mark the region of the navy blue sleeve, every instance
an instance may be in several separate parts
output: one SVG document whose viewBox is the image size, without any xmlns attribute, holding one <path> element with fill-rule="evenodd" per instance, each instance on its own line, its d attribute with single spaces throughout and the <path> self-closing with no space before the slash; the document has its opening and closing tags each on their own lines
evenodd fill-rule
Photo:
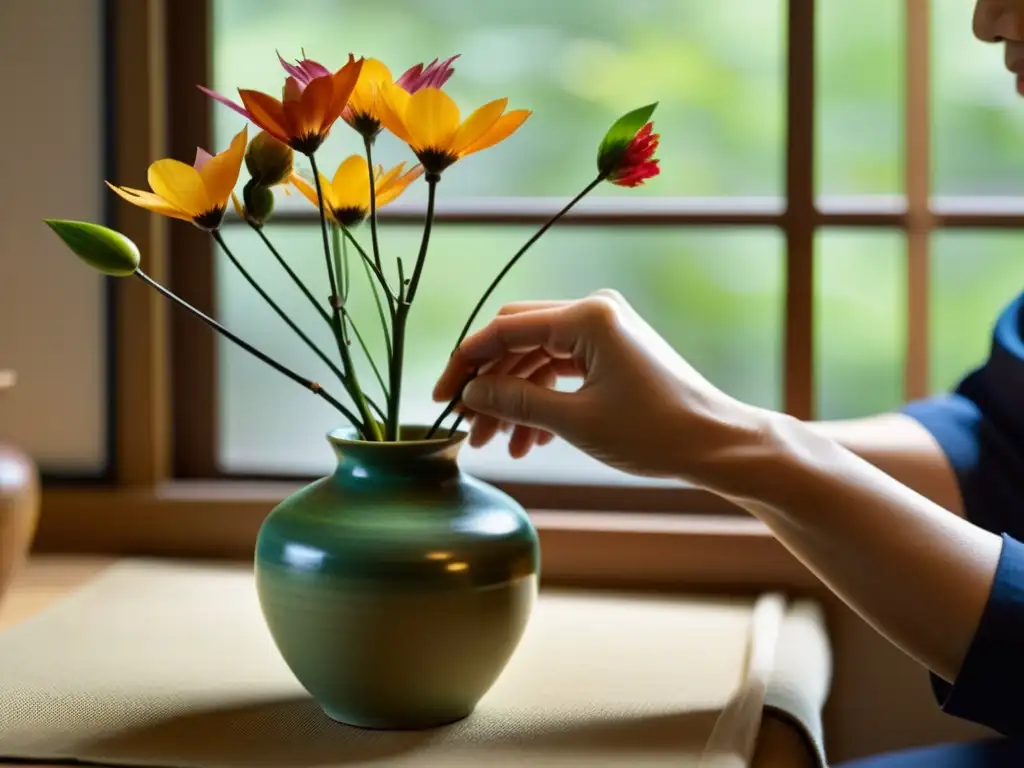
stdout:
<svg viewBox="0 0 1024 768">
<path fill-rule="evenodd" d="M 1018 297 L 1000 316 L 993 331 L 990 355 L 983 365 L 966 376 L 950 394 L 910 403 L 902 411 L 924 425 L 939 443 L 957 477 L 967 519 L 986 530 L 1003 536 L 1003 550 L 990 597 L 957 680 L 951 685 L 932 674 L 932 686 L 944 712 L 982 724 L 1008 735 L 1024 735 L 1024 543 L 1024 457 L 1024 340 L 1020 329 L 1024 313 L 1024 297 Z"/>
</svg>

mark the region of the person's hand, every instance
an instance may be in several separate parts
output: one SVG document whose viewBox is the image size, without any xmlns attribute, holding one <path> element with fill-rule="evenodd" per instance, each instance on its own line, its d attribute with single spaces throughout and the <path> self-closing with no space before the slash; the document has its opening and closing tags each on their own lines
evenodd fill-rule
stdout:
<svg viewBox="0 0 1024 768">
<path fill-rule="evenodd" d="M 606 464 L 634 474 L 698 480 L 699 466 L 733 443 L 740 432 L 749 437 L 757 428 L 756 410 L 725 395 L 694 370 L 614 291 L 602 291 L 578 301 L 523 302 L 507 305 L 486 327 L 468 337 L 453 355 L 435 387 L 434 400 L 451 401 L 465 385 L 461 407 L 472 417 L 470 444 L 477 447 L 488 443 L 505 423 L 510 426 L 509 453 L 519 458 L 554 434 Z M 553 389 L 559 377 L 581 377 L 583 385 L 573 393 Z M 466 386 L 465 382 L 478 370 L 480 374 Z"/>
</svg>

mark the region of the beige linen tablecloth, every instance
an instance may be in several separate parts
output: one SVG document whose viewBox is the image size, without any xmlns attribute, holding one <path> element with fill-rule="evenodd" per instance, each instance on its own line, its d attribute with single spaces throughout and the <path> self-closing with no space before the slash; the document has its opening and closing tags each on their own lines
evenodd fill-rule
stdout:
<svg viewBox="0 0 1024 768">
<path fill-rule="evenodd" d="M 374 732 L 341 726 L 325 717 L 291 675 L 273 645 L 259 611 L 250 567 L 135 560 L 117 563 L 69 597 L 0 634 L 0 759 L 73 760 L 102 764 L 192 768 L 380 766 L 589 766 L 743 766 L 749 761 L 763 706 L 776 706 L 801 725 L 820 750 L 820 710 L 827 694 L 831 661 L 820 615 L 811 603 L 788 604 L 780 595 L 751 599 L 663 597 L 543 590 L 525 637 L 507 669 L 470 718 L 451 726 L 423 732 Z"/>
</svg>

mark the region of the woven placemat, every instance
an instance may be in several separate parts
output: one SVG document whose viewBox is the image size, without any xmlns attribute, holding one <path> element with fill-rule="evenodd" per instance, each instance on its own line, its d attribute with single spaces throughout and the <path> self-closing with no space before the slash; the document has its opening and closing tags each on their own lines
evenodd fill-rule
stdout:
<svg viewBox="0 0 1024 768">
<path fill-rule="evenodd" d="M 451 726 L 420 732 L 372 732 L 339 725 L 323 715 L 282 662 L 264 625 L 255 594 L 251 568 L 138 560 L 119 563 L 64 601 L 0 635 L 0 758 L 81 761 L 102 764 L 191 768 L 381 766 L 599 766 L 695 765 L 731 694 L 743 686 L 753 603 L 750 599 L 649 598 L 543 591 L 524 639 L 504 674 L 469 718 Z"/>
</svg>

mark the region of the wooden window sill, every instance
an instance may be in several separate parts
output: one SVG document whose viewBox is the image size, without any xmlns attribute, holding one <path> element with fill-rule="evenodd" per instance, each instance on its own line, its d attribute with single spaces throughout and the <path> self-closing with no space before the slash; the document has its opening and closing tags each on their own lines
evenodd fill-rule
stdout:
<svg viewBox="0 0 1024 768">
<path fill-rule="evenodd" d="M 747 516 L 531 509 L 530 514 L 540 534 L 545 583 L 620 588 L 725 589 L 743 591 L 773 589 L 817 591 L 818 581 L 756 520 Z M 53 553 L 88 553 L 119 556 L 156 556 L 249 559 L 260 524 L 276 503 L 296 486 L 289 484 L 248 482 L 174 482 L 151 489 L 123 490 L 90 488 L 45 490 L 35 550 Z"/>
</svg>

